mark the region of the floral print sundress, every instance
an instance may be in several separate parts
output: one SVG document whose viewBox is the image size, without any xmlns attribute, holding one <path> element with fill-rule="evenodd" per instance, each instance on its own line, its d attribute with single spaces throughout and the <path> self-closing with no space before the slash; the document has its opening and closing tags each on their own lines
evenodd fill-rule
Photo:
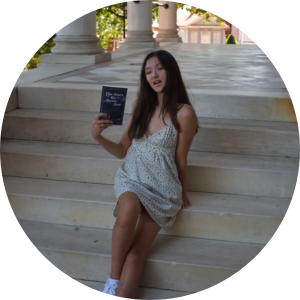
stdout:
<svg viewBox="0 0 300 300">
<path fill-rule="evenodd" d="M 114 182 L 114 187 L 117 203 L 114 209 L 113 214 L 116 218 L 119 210 L 118 199 L 121 194 L 128 191 L 135 193 L 149 214 L 158 225 L 162 228 L 171 228 L 182 205 L 182 187 L 178 177 L 178 173 L 175 161 L 175 155 L 178 139 L 178 133 L 173 124 L 173 122 L 147 138 L 145 134 L 142 139 L 134 139 L 127 152 L 126 159 L 117 172 Z"/>
</svg>

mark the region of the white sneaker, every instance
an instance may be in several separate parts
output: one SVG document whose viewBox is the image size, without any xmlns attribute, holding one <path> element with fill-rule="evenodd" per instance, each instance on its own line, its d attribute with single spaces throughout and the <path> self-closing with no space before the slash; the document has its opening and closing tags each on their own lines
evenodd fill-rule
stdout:
<svg viewBox="0 0 300 300">
<path fill-rule="evenodd" d="M 109 277 L 104 287 L 103 292 L 104 293 L 112 295 L 115 295 L 118 285 L 118 281 L 115 281 L 115 280 L 112 282 Z"/>
</svg>

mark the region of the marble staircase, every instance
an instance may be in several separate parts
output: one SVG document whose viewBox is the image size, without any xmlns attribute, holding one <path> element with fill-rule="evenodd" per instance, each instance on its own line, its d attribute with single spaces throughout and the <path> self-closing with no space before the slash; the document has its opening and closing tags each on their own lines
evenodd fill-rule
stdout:
<svg viewBox="0 0 300 300">
<path fill-rule="evenodd" d="M 146 262 L 137 297 L 145 299 L 174 298 L 203 290 L 221 282 L 244 267 L 260 252 L 276 231 L 285 215 L 293 195 L 298 173 L 299 149 L 299 137 L 293 105 L 287 93 L 269 92 L 246 92 L 193 90 L 194 104 L 201 128 L 195 137 L 188 155 L 188 171 L 187 182 L 188 196 L 194 206 L 180 212 L 174 226 L 169 230 L 161 230 L 153 244 Z M 111 235 L 115 219 L 112 214 L 115 201 L 113 182 L 117 169 L 123 162 L 103 150 L 92 138 L 90 133 L 92 121 L 98 110 L 101 87 L 88 85 L 41 82 L 35 82 L 18 87 L 18 108 L 5 113 L 2 129 L 1 163 L 5 186 L 12 208 L 23 229 L 36 247 L 56 266 L 65 273 L 84 284 L 100 290 L 110 271 Z M 123 126 L 114 126 L 103 132 L 105 136 L 115 141 L 119 140 L 128 119 L 128 114 L 137 90 L 130 87 Z"/>
</svg>

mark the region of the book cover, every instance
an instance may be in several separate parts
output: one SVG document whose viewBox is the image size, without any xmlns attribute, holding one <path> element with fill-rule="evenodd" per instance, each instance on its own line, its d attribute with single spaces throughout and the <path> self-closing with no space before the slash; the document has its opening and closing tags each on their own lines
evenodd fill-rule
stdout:
<svg viewBox="0 0 300 300">
<path fill-rule="evenodd" d="M 113 87 L 103 86 L 102 88 L 102 92 L 100 108 L 100 113 L 106 113 L 108 117 L 102 117 L 99 119 L 107 119 L 112 120 L 114 125 L 122 125 L 125 107 L 127 92 L 127 88 Z"/>
</svg>

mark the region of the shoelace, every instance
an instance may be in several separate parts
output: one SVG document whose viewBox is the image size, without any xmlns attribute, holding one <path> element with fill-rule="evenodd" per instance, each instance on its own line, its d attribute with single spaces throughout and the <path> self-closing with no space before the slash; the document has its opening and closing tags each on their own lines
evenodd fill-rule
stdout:
<svg viewBox="0 0 300 300">
<path fill-rule="evenodd" d="M 111 293 L 115 294 L 116 290 L 118 286 L 119 285 L 112 284 L 114 285 L 108 285 L 108 287 L 107 292 L 111 292 Z"/>
</svg>

